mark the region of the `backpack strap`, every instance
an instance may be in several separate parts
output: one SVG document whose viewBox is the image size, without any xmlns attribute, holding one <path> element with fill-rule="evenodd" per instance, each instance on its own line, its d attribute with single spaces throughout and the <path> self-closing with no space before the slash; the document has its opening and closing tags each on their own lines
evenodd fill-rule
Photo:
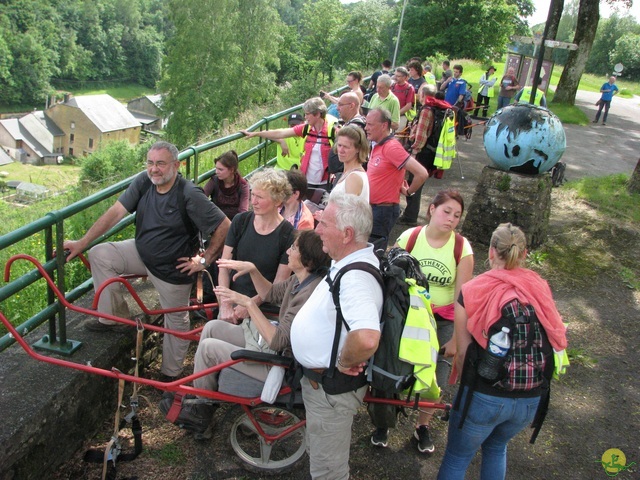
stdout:
<svg viewBox="0 0 640 480">
<path fill-rule="evenodd" d="M 405 249 L 408 253 L 411 253 L 415 245 L 417 239 L 419 235 L 423 228 L 423 226 L 416 226 L 418 227 L 414 227 L 407 242 Z M 454 255 L 455 257 L 455 252 Z"/>
<path fill-rule="evenodd" d="M 534 312 L 535 320 L 539 324 L 543 347 L 543 354 L 547 357 L 543 373 L 544 381 L 542 387 L 542 391 L 539 404 L 533 421 L 531 425 L 533 431 L 529 443 L 534 444 L 537 437 L 540 431 L 548 410 L 550 402 L 550 391 L 551 381 L 553 377 L 555 358 L 547 333 Z M 544 346 L 547 347 L 545 352 Z"/>
<path fill-rule="evenodd" d="M 381 272 L 374 266 L 367 262 L 356 262 L 347 265 L 339 270 L 332 281 L 328 273 L 324 280 L 328 283 L 330 291 L 336 311 L 336 325 L 330 361 L 330 367 L 326 377 L 333 378 L 337 358 L 341 329 L 343 323 L 348 332 L 350 328 L 343 316 L 340 304 L 340 286 L 341 278 L 348 272 L 354 270 L 358 270 L 367 272 L 374 276 L 384 291 L 384 283 Z"/>
<path fill-rule="evenodd" d="M 460 262 L 464 245 L 464 237 L 456 232 L 455 235 L 454 252 L 454 256 L 456 267 Z M 413 249 L 418 237 L 424 226 L 416 226 L 412 231 L 406 245 L 405 249 L 409 254 Z"/>
<path fill-rule="evenodd" d="M 187 180 L 178 173 L 176 180 L 177 186 L 177 197 L 178 207 L 182 221 L 188 236 L 191 240 L 197 237 L 198 235 L 200 247 L 204 249 L 203 241 L 201 237 L 198 229 L 193 222 L 187 212 L 184 190 L 186 187 Z M 140 191 L 140 197 L 137 204 L 152 186 L 151 180 L 147 178 L 143 184 Z M 137 205 L 136 208 L 136 215 L 137 219 L 136 224 L 141 223 L 143 218 L 144 212 L 137 211 Z"/>
<path fill-rule="evenodd" d="M 454 257 L 456 265 L 456 266 L 460 264 L 459 263 L 461 259 L 462 252 L 464 245 L 464 237 L 458 233 L 456 231 L 455 235 L 454 252 Z"/>
</svg>

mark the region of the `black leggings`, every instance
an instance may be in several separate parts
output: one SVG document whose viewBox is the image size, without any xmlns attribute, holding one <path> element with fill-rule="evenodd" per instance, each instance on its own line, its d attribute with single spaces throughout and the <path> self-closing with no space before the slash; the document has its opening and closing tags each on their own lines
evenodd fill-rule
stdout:
<svg viewBox="0 0 640 480">
<path fill-rule="evenodd" d="M 483 116 L 486 117 L 487 115 L 489 105 L 490 97 L 482 95 L 483 94 L 478 93 L 476 101 L 476 108 L 474 111 L 474 116 L 478 117 L 478 113 L 480 109 L 479 107 L 483 105 Z"/>
</svg>

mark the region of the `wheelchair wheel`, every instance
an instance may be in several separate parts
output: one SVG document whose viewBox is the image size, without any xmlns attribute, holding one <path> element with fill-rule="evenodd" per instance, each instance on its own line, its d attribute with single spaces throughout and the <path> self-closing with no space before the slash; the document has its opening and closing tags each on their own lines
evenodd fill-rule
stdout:
<svg viewBox="0 0 640 480">
<path fill-rule="evenodd" d="M 257 429 L 242 409 L 239 415 L 232 424 L 230 434 L 230 440 L 232 448 L 248 469 L 263 473 L 278 474 L 294 468 L 304 455 L 306 447 L 305 436 L 305 427 L 301 426 L 290 432 L 286 436 L 276 440 L 269 444 L 266 439 L 259 434 Z M 264 432 L 268 435 L 277 435 L 301 422 L 301 419 L 290 411 L 274 406 L 259 406 L 252 409 L 251 413 Z"/>
</svg>

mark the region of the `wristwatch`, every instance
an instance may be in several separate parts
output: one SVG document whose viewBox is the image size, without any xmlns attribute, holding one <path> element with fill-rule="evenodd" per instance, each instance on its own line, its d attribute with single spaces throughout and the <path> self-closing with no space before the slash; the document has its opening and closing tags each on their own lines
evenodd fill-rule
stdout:
<svg viewBox="0 0 640 480">
<path fill-rule="evenodd" d="M 206 259 L 203 255 L 198 262 L 206 268 L 209 268 L 210 264 L 209 265 L 206 261 Z"/>
</svg>

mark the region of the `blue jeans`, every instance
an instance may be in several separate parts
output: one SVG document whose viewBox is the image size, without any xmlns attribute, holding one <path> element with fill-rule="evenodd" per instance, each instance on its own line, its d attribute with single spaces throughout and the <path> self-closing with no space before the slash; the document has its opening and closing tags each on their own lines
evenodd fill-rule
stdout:
<svg viewBox="0 0 640 480">
<path fill-rule="evenodd" d="M 369 242 L 374 244 L 374 252 L 379 249 L 386 250 L 389 240 L 389 236 L 399 216 L 400 209 L 399 204 L 393 204 L 395 205 L 383 206 L 372 205 L 373 222 L 373 226 Z"/>
<path fill-rule="evenodd" d="M 500 109 L 509 105 L 512 99 L 510 97 L 506 97 L 500 96 L 498 98 L 497 105 L 497 109 Z"/>
<path fill-rule="evenodd" d="M 507 442 L 533 421 L 541 397 L 525 398 L 503 398 L 474 392 L 472 401 L 462 429 L 458 429 L 465 402 L 461 402 L 459 410 L 452 410 L 449 423 L 447 446 L 438 475 L 437 480 L 464 480 L 466 470 L 478 449 L 482 448 L 481 480 L 500 480 L 505 478 L 506 468 Z"/>
</svg>

